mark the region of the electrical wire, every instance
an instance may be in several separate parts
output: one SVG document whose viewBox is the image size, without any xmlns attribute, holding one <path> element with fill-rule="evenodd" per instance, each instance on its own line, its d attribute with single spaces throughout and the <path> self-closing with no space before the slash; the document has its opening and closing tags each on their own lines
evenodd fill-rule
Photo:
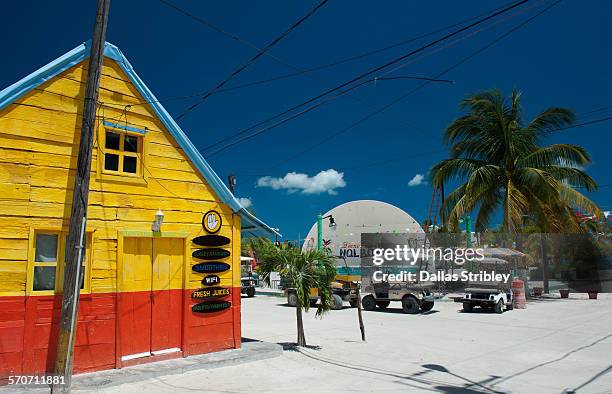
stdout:
<svg viewBox="0 0 612 394">
<path fill-rule="evenodd" d="M 264 55 L 289 68 L 294 70 L 295 72 L 233 86 L 219 89 L 215 93 L 227 92 L 258 85 L 298 76 L 333 67 L 364 58 L 417 41 L 421 39 L 453 28 L 479 18 L 487 14 L 496 10 L 501 9 L 512 3 L 507 4 L 490 11 L 457 22 L 420 35 L 405 39 L 395 43 L 368 51 L 332 62 L 316 66 L 306 69 L 301 69 L 288 63 L 266 51 Z M 166 0 L 158 0 L 184 15 L 248 47 L 259 51 L 263 50 L 251 42 L 225 30 L 219 27 L 213 23 L 203 18 L 190 13 Z M 140 105 L 158 102 L 164 102 L 194 98 L 206 94 L 206 92 L 199 92 L 188 95 L 169 97 L 160 100 L 144 101 L 133 105 Z"/>
<path fill-rule="evenodd" d="M 262 56 L 270 49 L 279 42 L 286 37 L 299 26 L 313 15 L 330 0 L 322 0 L 312 9 L 305 15 L 298 20 L 278 37 L 271 42 L 245 63 L 239 67 L 222 81 L 200 98 L 200 100 L 189 107 L 176 118 L 178 121 L 200 105 L 217 90 L 218 90 Z"/>
<path fill-rule="evenodd" d="M 521 0 L 501 10 L 495 12 L 468 25 L 461 28 L 418 48 L 407 53 L 371 70 L 357 76 L 333 88 L 327 90 L 303 102 L 277 114 L 248 128 L 225 138 L 210 146 L 203 148 L 204 151 L 210 148 L 262 125 L 304 106 L 360 80 L 375 73 L 404 60 L 453 37 L 463 32 L 472 28 L 528 2 L 530 0 Z"/>
<path fill-rule="evenodd" d="M 364 117 L 346 127 L 328 135 L 320 141 L 277 163 L 267 171 L 273 170 L 282 165 L 304 154 L 309 152 L 326 143 L 339 135 L 345 133 L 371 118 L 379 113 L 384 111 L 403 100 L 407 97 L 415 93 L 430 83 L 427 81 L 418 86 L 414 89 L 398 97 L 377 110 L 368 114 Z M 478 49 L 443 71 L 434 76 L 434 78 L 439 78 L 463 64 L 488 49 L 526 25 L 561 2 L 561 0 L 558 0 L 548 6 L 524 21 L 517 25 L 482 47 Z"/>
<path fill-rule="evenodd" d="M 400 76 L 398 77 L 390 77 L 374 78 L 360 82 L 360 83 L 339 92 L 332 96 L 324 98 L 323 100 L 316 103 L 299 112 L 296 113 L 286 118 L 263 128 L 238 140 L 217 149 L 207 155 L 209 158 L 243 141 L 254 137 L 288 122 L 307 113 L 356 89 L 366 84 L 379 81 L 402 79 L 413 79 L 424 80 L 428 83 L 433 82 L 454 83 L 454 81 L 444 79 L 417 77 L 404 77 Z"/>
</svg>

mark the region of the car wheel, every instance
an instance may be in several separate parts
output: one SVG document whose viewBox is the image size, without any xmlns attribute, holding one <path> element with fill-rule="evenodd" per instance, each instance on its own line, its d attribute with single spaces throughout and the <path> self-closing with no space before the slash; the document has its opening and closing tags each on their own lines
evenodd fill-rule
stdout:
<svg viewBox="0 0 612 394">
<path fill-rule="evenodd" d="M 379 308 L 383 310 L 385 309 L 389 306 L 390 302 L 391 301 L 377 301 L 376 304 L 378 307 Z"/>
<path fill-rule="evenodd" d="M 418 302 L 414 297 L 410 296 L 405 296 L 402 300 L 402 309 L 404 313 L 411 314 L 415 314 L 419 312 L 420 310 L 420 306 Z"/>
<path fill-rule="evenodd" d="M 332 305 L 331 309 L 334 310 L 338 310 L 342 309 L 343 305 L 343 303 L 342 299 L 339 295 L 335 294 L 332 294 Z"/>
<path fill-rule="evenodd" d="M 298 298 L 295 292 L 290 292 L 289 294 L 288 292 L 287 301 L 288 305 L 293 307 L 297 306 L 298 300 Z"/>
<path fill-rule="evenodd" d="M 473 308 L 473 306 L 472 304 L 468 302 L 464 302 L 463 305 L 463 311 L 466 312 L 472 312 Z"/>
<path fill-rule="evenodd" d="M 255 296 L 255 291 L 256 291 L 254 287 L 251 287 L 246 289 L 246 296 L 250 298 Z"/>
<path fill-rule="evenodd" d="M 503 313 L 503 309 L 504 305 L 503 300 L 500 299 L 496 304 L 494 308 L 495 313 L 499 314 Z"/>
<path fill-rule="evenodd" d="M 364 297 L 363 297 L 361 301 L 363 309 L 367 310 L 368 311 L 374 311 L 376 308 L 376 302 L 373 296 L 372 295 L 368 295 Z"/>
<path fill-rule="evenodd" d="M 426 312 L 430 311 L 433 307 L 434 306 L 434 302 L 432 301 L 423 301 L 421 304 L 421 310 L 422 312 Z"/>
</svg>

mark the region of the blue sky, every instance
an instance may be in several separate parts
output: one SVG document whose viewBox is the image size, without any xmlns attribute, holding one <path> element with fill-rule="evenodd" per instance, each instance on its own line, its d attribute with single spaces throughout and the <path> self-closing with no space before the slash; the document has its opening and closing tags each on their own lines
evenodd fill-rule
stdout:
<svg viewBox="0 0 612 394">
<path fill-rule="evenodd" d="M 486 51 L 445 75 L 455 84 L 432 83 L 378 115 L 302 155 L 296 154 L 415 88 L 420 82 L 407 80 L 382 81 L 361 88 L 295 120 L 209 158 L 210 163 L 224 181 L 232 171 L 237 177 L 236 196 L 250 198 L 257 215 L 292 239 L 307 232 L 318 213 L 353 199 L 377 199 L 397 205 L 421 221 L 426 217 L 432 189 L 426 184 L 407 186 L 416 174 L 426 175 L 429 168 L 445 156 L 440 133 L 460 112 L 457 104 L 468 94 L 493 87 L 508 92 L 514 87 L 522 90 L 525 114 L 528 119 L 551 105 L 572 108 L 579 115 L 612 105 L 612 52 L 610 48 L 612 3 L 604 0 L 584 2 L 566 0 Z M 107 40 L 119 46 L 138 72 L 171 114 L 177 115 L 197 100 L 176 98 L 209 90 L 257 52 L 200 24 L 155 0 L 114 1 L 111 6 Z M 307 69 L 387 46 L 461 21 L 506 4 L 499 1 L 370 2 L 333 0 L 269 52 L 284 63 L 299 69 Z M 319 72 L 214 95 L 178 122 L 197 147 L 204 147 L 432 40 L 440 34 Z M 4 3 L 0 35 L 5 36 L 0 76 L 1 89 L 91 37 L 95 0 L 85 1 L 25 1 Z M 210 2 L 171 0 L 175 4 L 262 48 L 315 5 L 310 1 L 238 1 Z M 529 1 L 523 13 L 511 12 L 472 35 L 427 56 L 420 56 L 388 76 L 434 76 L 547 6 L 551 1 Z M 612 121 L 555 133 L 546 142 L 579 143 L 592 154 L 593 164 L 586 170 L 601 184 L 612 184 L 610 147 Z M 310 186 L 306 193 L 257 186 L 258 179 L 268 175 L 266 185 L 282 185 L 277 181 L 291 171 L 311 177 L 330 168 L 344 174 L 335 194 L 320 191 L 333 184 L 334 174 L 328 171 L 315 180 L 302 176 L 296 182 Z M 234 86 L 295 71 L 266 55 L 229 83 Z M 605 187 L 590 195 L 603 209 L 612 210 L 612 187 Z M 586 121 L 612 115 L 612 107 L 579 118 Z M 379 165 L 368 165 L 398 156 L 406 159 Z"/>
</svg>

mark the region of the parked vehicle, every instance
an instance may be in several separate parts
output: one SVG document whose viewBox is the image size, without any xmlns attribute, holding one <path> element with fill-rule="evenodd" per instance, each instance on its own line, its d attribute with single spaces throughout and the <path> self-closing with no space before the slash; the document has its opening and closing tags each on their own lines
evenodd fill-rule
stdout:
<svg viewBox="0 0 612 394">
<path fill-rule="evenodd" d="M 475 306 L 483 309 L 493 311 L 496 313 L 501 314 L 505 310 L 513 310 L 513 293 L 509 286 L 507 286 L 489 288 L 481 287 L 469 287 L 465 289 L 465 296 L 456 302 L 462 302 L 464 312 L 471 312 Z"/>
<path fill-rule="evenodd" d="M 258 281 L 253 272 L 252 265 L 253 258 L 241 256 L 240 258 L 241 262 L 241 294 L 245 294 L 249 298 L 254 296 L 256 291 L 255 289 L 258 284 Z"/>
<path fill-rule="evenodd" d="M 506 282 L 502 281 L 487 281 L 469 282 L 462 297 L 455 298 L 455 302 L 462 303 L 463 312 L 471 312 L 476 307 L 500 314 L 507 310 L 513 310 L 513 292 L 511 286 L 511 279 L 512 275 L 508 275 L 510 279 Z M 514 265 L 505 260 L 486 256 L 483 260 L 475 262 L 472 268 L 472 272 L 483 271 L 494 271 L 497 273 L 511 273 Z"/>
<path fill-rule="evenodd" d="M 339 273 L 331 284 L 333 301 L 332 310 L 338 310 L 342 309 L 344 301 L 348 302 L 351 307 L 357 307 L 359 302 L 358 289 L 359 284 L 357 281 L 360 276 L 350 275 Z M 294 288 L 285 288 L 285 293 L 288 305 L 292 306 L 296 306 L 297 302 L 297 296 Z M 311 306 L 315 306 L 319 299 L 319 294 L 318 289 L 310 289 L 309 297 Z M 341 262 L 348 272 L 348 268 L 345 257 L 336 256 L 338 264 L 339 266 Z M 280 283 L 283 283 L 282 278 Z"/>
<path fill-rule="evenodd" d="M 359 301 L 357 293 L 358 282 L 335 280 L 332 284 L 332 297 L 334 302 L 332 306 L 332 310 L 337 310 L 342 309 L 344 301 L 348 301 L 351 307 L 357 307 Z M 293 306 L 297 306 L 297 299 L 296 290 L 293 288 L 286 288 L 285 293 L 288 305 Z M 318 289 L 310 289 L 309 297 L 311 306 L 315 306 L 319 299 Z"/>
<path fill-rule="evenodd" d="M 373 292 L 367 295 L 362 298 L 362 305 L 365 310 L 372 311 L 378 308 L 383 310 L 387 308 L 392 301 L 401 302 L 403 312 L 409 314 L 413 314 L 430 311 L 434 305 L 434 297 L 430 286 L 425 284 L 415 284 L 403 282 L 390 284 L 389 282 L 372 283 Z"/>
</svg>

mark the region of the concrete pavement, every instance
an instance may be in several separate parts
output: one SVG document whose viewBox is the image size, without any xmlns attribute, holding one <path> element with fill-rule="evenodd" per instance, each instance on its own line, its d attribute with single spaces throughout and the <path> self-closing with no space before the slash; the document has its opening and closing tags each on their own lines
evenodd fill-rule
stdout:
<svg viewBox="0 0 612 394">
<path fill-rule="evenodd" d="M 545 300 L 530 302 L 527 309 L 510 311 L 500 315 L 485 313 L 461 313 L 459 304 L 445 302 L 437 304 L 429 314 L 407 315 L 400 312 L 398 305 L 386 312 L 364 312 L 367 342 L 360 341 L 356 310 L 348 308 L 331 312 L 322 319 L 315 319 L 312 311 L 305 316 L 306 338 L 312 347 L 297 350 L 288 344 L 295 341 L 295 310 L 283 305 L 283 300 L 275 297 L 243 298 L 243 335 L 249 338 L 284 344 L 286 349 L 280 357 L 211 370 L 194 371 L 179 375 L 157 377 L 94 391 L 108 393 L 135 393 L 144 391 L 175 393 L 199 390 L 209 392 L 384 392 L 395 391 L 467 393 L 560 393 L 564 392 L 597 393 L 612 392 L 612 296 L 600 293 L 600 300 L 587 300 L 586 294 L 573 294 L 569 300 Z"/>
</svg>

